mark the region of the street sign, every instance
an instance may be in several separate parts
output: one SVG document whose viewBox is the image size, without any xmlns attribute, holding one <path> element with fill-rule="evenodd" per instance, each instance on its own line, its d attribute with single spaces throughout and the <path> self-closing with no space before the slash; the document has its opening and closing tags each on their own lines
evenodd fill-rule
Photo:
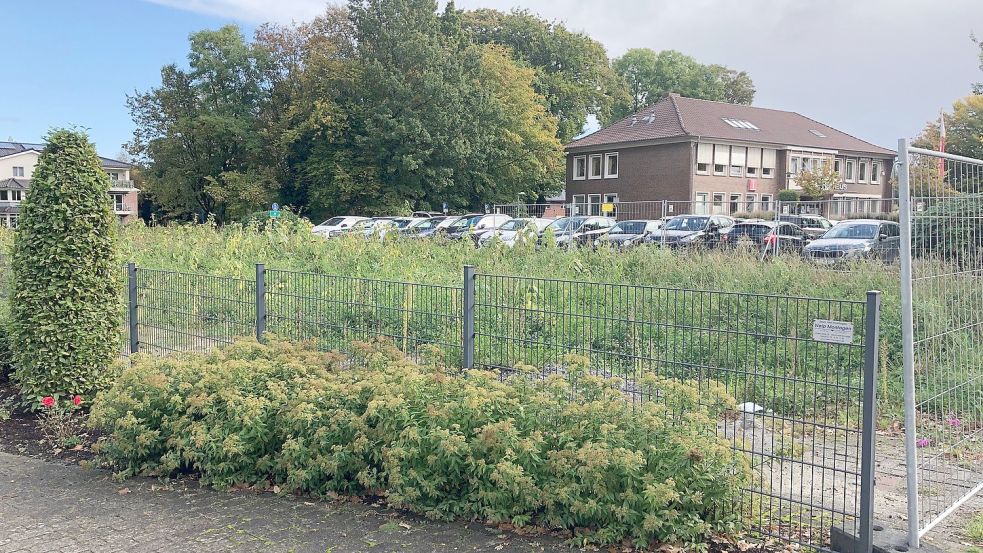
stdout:
<svg viewBox="0 0 983 553">
<path fill-rule="evenodd" d="M 614 211 L 614 207 L 615 207 L 613 203 L 603 203 L 601 207 L 602 212 L 606 214 L 609 213 L 613 213 Z"/>
<path fill-rule="evenodd" d="M 448 206 L 447 202 L 443 202 L 442 207 L 443 213 L 446 215 L 448 212 Z"/>
<path fill-rule="evenodd" d="M 271 211 L 279 211 L 280 209 L 280 207 L 278 203 L 273 203 L 271 207 Z"/>
<path fill-rule="evenodd" d="M 270 210 L 269 213 L 270 218 L 279 218 L 281 215 L 281 211 L 277 210 Z"/>
</svg>

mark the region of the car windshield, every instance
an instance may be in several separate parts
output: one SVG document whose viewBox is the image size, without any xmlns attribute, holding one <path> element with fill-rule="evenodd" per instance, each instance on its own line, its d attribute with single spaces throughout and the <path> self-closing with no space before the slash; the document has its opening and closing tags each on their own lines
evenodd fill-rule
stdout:
<svg viewBox="0 0 983 553">
<path fill-rule="evenodd" d="M 555 233 L 562 233 L 574 231 L 580 227 L 586 219 L 582 217 L 570 217 L 568 218 L 559 219 L 549 225 L 546 229 L 551 229 Z"/>
<path fill-rule="evenodd" d="M 413 221 L 413 219 L 398 219 L 393 221 L 397 228 L 402 229 L 408 227 Z"/>
<path fill-rule="evenodd" d="M 470 221 L 475 218 L 461 217 L 453 223 L 449 225 L 449 229 L 454 229 L 463 228 L 468 226 Z"/>
<path fill-rule="evenodd" d="M 422 231 L 431 229 L 439 225 L 443 218 L 427 218 L 429 219 L 424 219 L 410 226 L 410 228 L 415 231 Z"/>
<path fill-rule="evenodd" d="M 336 226 L 342 223 L 346 219 L 343 217 L 334 217 L 323 222 L 319 226 Z"/>
<path fill-rule="evenodd" d="M 822 238 L 827 239 L 871 239 L 877 236 L 879 225 L 871 223 L 860 223 L 856 224 L 840 224 L 834 227 L 825 233 Z"/>
<path fill-rule="evenodd" d="M 645 221 L 625 221 L 617 224 L 610 230 L 610 234 L 641 234 L 645 231 L 646 223 Z"/>
<path fill-rule="evenodd" d="M 688 217 L 684 216 L 674 218 L 666 224 L 665 229 L 670 230 L 697 231 L 703 230 L 709 218 L 707 217 Z"/>
<path fill-rule="evenodd" d="M 508 231 L 513 231 L 518 230 L 523 228 L 529 224 L 529 220 L 515 219 L 511 219 L 499 227 L 498 226 L 499 230 Z"/>
</svg>

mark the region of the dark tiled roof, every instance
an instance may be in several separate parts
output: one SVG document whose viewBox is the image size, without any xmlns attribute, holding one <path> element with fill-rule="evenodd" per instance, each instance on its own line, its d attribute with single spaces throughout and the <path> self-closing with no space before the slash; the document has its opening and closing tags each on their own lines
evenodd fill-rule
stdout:
<svg viewBox="0 0 983 553">
<path fill-rule="evenodd" d="M 862 140 L 797 113 L 785 111 L 688 98 L 670 94 L 655 104 L 646 108 L 631 116 L 580 139 L 567 144 L 567 149 L 621 143 L 683 137 L 745 141 L 822 149 L 841 150 L 887 155 L 894 155 L 893 151 Z"/>
<path fill-rule="evenodd" d="M 27 190 L 30 186 L 30 179 L 22 178 L 8 178 L 6 179 L 0 180 L 0 190 Z"/>
<path fill-rule="evenodd" d="M 0 141 L 0 158 L 28 151 L 36 151 L 40 153 L 44 149 L 44 144 L 28 143 Z M 103 168 L 114 169 L 128 169 L 134 165 L 128 163 L 100 156 Z"/>
</svg>

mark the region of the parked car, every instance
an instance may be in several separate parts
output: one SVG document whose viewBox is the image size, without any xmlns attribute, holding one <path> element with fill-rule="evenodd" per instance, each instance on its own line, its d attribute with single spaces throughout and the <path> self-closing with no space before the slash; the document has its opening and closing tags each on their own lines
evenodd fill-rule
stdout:
<svg viewBox="0 0 983 553">
<path fill-rule="evenodd" d="M 606 234 L 597 240 L 597 245 L 606 244 L 618 248 L 627 248 L 642 243 L 649 237 L 655 234 L 664 223 L 659 220 L 630 220 L 616 223 Z"/>
<path fill-rule="evenodd" d="M 596 240 L 608 232 L 615 223 L 609 217 L 593 216 L 574 216 L 557 219 L 549 225 L 540 234 L 537 243 L 542 244 L 543 239 L 548 232 L 552 232 L 557 245 L 568 247 L 587 244 L 593 245 Z"/>
<path fill-rule="evenodd" d="M 427 236 L 431 235 L 439 229 L 444 227 L 456 220 L 456 217 L 446 216 L 438 216 L 429 218 L 423 218 L 401 230 L 402 234 L 410 236 Z"/>
<path fill-rule="evenodd" d="M 428 219 L 420 217 L 397 217 L 393 219 L 394 223 L 398 232 L 402 232 L 407 229 L 420 222 Z"/>
<path fill-rule="evenodd" d="M 760 220 L 753 220 L 736 223 L 725 233 L 721 232 L 719 246 L 733 248 L 742 240 L 747 240 L 756 247 L 768 249 L 769 253 L 774 253 L 775 244 L 783 252 L 790 251 L 799 252 L 811 240 L 801 228 L 791 223 Z"/>
<path fill-rule="evenodd" d="M 475 214 L 467 218 L 457 222 L 447 227 L 446 236 L 452 239 L 460 239 L 475 232 L 483 230 L 497 227 L 511 219 L 511 216 L 500 214 Z"/>
<path fill-rule="evenodd" d="M 337 216 L 329 219 L 315 226 L 312 230 L 316 234 L 327 237 L 339 235 L 349 231 L 356 223 L 368 220 L 366 217 L 352 216 Z"/>
<path fill-rule="evenodd" d="M 900 227 L 896 222 L 863 219 L 842 221 L 834 226 L 819 238 L 803 248 L 801 256 L 805 259 L 819 263 L 832 264 L 841 261 L 868 258 L 880 259 L 886 262 L 894 262 L 900 257 Z"/>
<path fill-rule="evenodd" d="M 366 237 L 371 237 L 375 235 L 383 236 L 388 229 L 395 226 L 394 221 L 395 217 L 375 217 L 363 222 L 357 228 L 352 231 L 360 231 Z"/>
<path fill-rule="evenodd" d="M 445 216 L 443 213 L 430 211 L 414 211 L 412 214 L 413 217 L 426 218 L 430 218 L 441 217 Z"/>
<path fill-rule="evenodd" d="M 818 238 L 834 226 L 828 219 L 819 215 L 811 214 L 800 214 L 796 215 L 782 214 L 777 217 L 777 221 L 787 222 L 795 225 L 802 229 L 805 234 L 812 238 Z"/>
<path fill-rule="evenodd" d="M 487 230 L 477 235 L 477 245 L 482 246 L 486 245 L 496 239 L 509 247 L 528 239 L 535 241 L 540 231 L 544 230 L 555 219 L 545 218 L 516 218 L 508 221 L 496 228 Z"/>
<path fill-rule="evenodd" d="M 681 215 L 672 218 L 656 233 L 650 236 L 648 241 L 665 245 L 671 247 L 716 247 L 722 232 L 726 232 L 736 223 L 733 218 L 721 215 Z"/>
</svg>

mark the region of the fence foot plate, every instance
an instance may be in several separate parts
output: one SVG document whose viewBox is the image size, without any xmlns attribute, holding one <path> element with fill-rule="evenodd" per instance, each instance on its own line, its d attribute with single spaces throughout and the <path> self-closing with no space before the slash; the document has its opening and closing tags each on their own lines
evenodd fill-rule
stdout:
<svg viewBox="0 0 983 553">
<path fill-rule="evenodd" d="M 875 522 L 873 553 L 943 553 L 942 549 L 930 544 L 922 543 L 920 548 L 912 548 L 908 546 L 906 533 L 888 528 L 881 524 Z M 842 529 L 833 527 L 830 532 L 831 549 L 838 553 L 862 553 L 856 536 L 846 533 Z"/>
</svg>

